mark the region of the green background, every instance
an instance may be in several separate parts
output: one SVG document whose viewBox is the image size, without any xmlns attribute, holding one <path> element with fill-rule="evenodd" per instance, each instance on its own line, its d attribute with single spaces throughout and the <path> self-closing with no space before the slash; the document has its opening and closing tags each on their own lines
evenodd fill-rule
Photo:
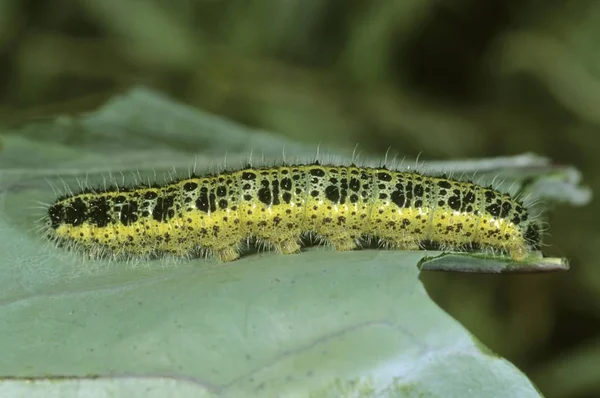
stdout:
<svg viewBox="0 0 600 398">
<path fill-rule="evenodd" d="M 575 164 L 594 191 L 598 187 L 600 76 L 599 48 L 600 4 L 593 1 L 562 2 L 558 1 L 461 1 L 449 5 L 436 1 L 411 0 L 394 2 L 364 1 L 134 1 L 130 0 L 34 2 L 8 1 L 0 2 L 0 83 L 0 119 L 5 126 L 35 137 L 42 150 L 66 143 L 77 148 L 101 148 L 96 155 L 100 158 L 115 148 L 131 151 L 131 167 L 168 167 L 174 156 L 169 148 L 185 148 L 198 125 L 180 128 L 179 135 L 157 154 L 156 142 L 131 132 L 115 121 L 112 137 L 81 134 L 71 125 L 69 116 L 98 107 L 108 98 L 137 84 L 153 87 L 195 107 L 283 135 L 281 142 L 300 141 L 313 150 L 319 143 L 350 152 L 357 143 L 363 154 L 381 158 L 390 146 L 394 154 L 422 160 L 499 156 L 530 152 L 548 156 L 558 164 Z M 592 397 L 600 395 L 600 304 L 600 272 L 595 258 L 600 218 L 594 202 L 582 208 L 560 206 L 550 215 L 546 254 L 571 259 L 571 272 L 542 275 L 512 275 L 422 274 L 423 284 L 437 303 L 494 351 L 512 361 L 533 380 L 547 397 Z M 64 125 L 36 130 L 30 119 L 62 113 Z M 247 148 L 243 139 L 236 148 L 216 148 L 209 154 L 220 162 L 225 153 Z M 16 155 L 9 164 L 16 170 L 28 160 Z M 262 149 L 267 142 L 258 139 L 249 146 Z M 153 157 L 139 155 L 142 149 L 152 150 Z M 3 162 L 12 155 L 3 151 Z M 161 128 L 159 117 L 152 124 Z"/>
</svg>

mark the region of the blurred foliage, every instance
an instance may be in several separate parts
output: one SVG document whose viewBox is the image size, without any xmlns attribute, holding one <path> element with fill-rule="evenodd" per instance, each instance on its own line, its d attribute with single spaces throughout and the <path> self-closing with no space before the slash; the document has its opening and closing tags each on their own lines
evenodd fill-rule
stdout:
<svg viewBox="0 0 600 398">
<path fill-rule="evenodd" d="M 600 2 L 587 0 L 573 2 L 529 0 L 439 2 L 432 0 L 379 1 L 231 0 L 73 0 L 39 1 L 3 0 L 0 4 L 0 121 L 9 125 L 55 113 L 74 113 L 94 108 L 108 97 L 135 84 L 146 84 L 204 110 L 230 117 L 249 125 L 269 129 L 316 146 L 319 142 L 344 149 L 360 144 L 362 152 L 383 155 L 389 146 L 410 158 L 421 154 L 420 160 L 507 155 L 531 151 L 580 168 L 595 191 L 600 187 L 600 111 Z M 423 278 L 431 296 L 487 345 L 526 371 L 548 397 L 594 397 L 600 395 L 600 273 L 595 256 L 600 239 L 600 213 L 595 202 L 583 208 L 558 208 L 550 217 L 549 255 L 570 257 L 573 268 L 567 274 L 512 276 L 426 274 Z"/>
</svg>

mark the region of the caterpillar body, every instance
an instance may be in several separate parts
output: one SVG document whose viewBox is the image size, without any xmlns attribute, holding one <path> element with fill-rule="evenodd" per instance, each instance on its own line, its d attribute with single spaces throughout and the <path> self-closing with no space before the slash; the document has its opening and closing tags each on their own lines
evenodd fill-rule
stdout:
<svg viewBox="0 0 600 398">
<path fill-rule="evenodd" d="M 130 258 L 144 258 L 167 254 L 190 257 L 210 253 L 225 263 L 239 258 L 244 240 L 255 239 L 278 252 L 285 254 L 299 252 L 303 236 L 309 234 L 341 251 L 356 249 L 366 240 L 376 239 L 380 247 L 403 250 L 414 250 L 431 243 L 448 250 L 467 250 L 474 247 L 507 253 L 515 260 L 521 260 L 540 246 L 540 227 L 523 204 L 509 195 L 471 182 L 410 172 L 358 166 L 327 166 L 317 163 L 251 168 L 203 176 L 192 176 L 162 185 L 142 185 L 94 190 L 88 189 L 58 198 L 48 209 L 45 224 L 50 240 L 74 250 L 82 250 L 93 257 Z"/>
</svg>

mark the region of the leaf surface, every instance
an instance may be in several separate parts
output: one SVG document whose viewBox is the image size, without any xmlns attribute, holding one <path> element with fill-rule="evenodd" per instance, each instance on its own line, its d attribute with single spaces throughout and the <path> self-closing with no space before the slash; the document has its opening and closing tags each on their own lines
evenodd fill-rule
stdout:
<svg viewBox="0 0 600 398">
<path fill-rule="evenodd" d="M 0 161 L 0 369 L 0 395 L 18 392 L 41 396 L 53 390 L 70 397 L 78 391 L 99 391 L 135 395 L 168 393 L 183 396 L 269 396 L 290 394 L 371 396 L 375 394 L 414 397 L 539 397 L 532 383 L 509 362 L 490 353 L 460 325 L 431 301 L 419 280 L 419 268 L 440 269 L 439 261 L 454 264 L 461 259 L 437 252 L 412 252 L 365 250 L 339 254 L 323 247 L 307 249 L 301 254 L 285 256 L 268 253 L 248 254 L 238 261 L 223 265 L 202 258 L 186 261 L 167 259 L 133 263 L 93 261 L 48 245 L 35 227 L 44 205 L 56 197 L 52 187 L 61 191 L 80 184 L 102 184 L 104 179 L 121 179 L 118 170 L 124 170 L 124 180 L 150 177 L 174 166 L 215 171 L 226 148 L 228 165 L 244 164 L 250 150 L 259 147 L 266 156 L 280 157 L 283 145 L 289 151 L 314 156 L 306 147 L 265 132 L 251 131 L 231 122 L 177 104 L 145 89 L 136 89 L 91 114 L 28 124 L 5 136 Z M 553 179 L 568 187 L 559 200 L 577 204 L 586 201 L 587 190 L 578 186 L 577 172 L 569 168 L 557 169 L 541 158 L 526 154 L 522 173 L 534 171 L 535 181 L 546 181 L 544 193 Z M 515 170 L 499 161 L 490 173 Z M 476 267 L 485 267 L 486 258 L 470 256 Z M 489 164 L 487 160 L 470 166 L 473 170 Z"/>
</svg>

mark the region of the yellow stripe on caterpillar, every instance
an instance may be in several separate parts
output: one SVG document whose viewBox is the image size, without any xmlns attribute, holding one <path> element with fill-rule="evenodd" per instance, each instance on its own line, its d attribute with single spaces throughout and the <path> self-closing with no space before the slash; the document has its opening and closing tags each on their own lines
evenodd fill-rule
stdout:
<svg viewBox="0 0 600 398">
<path fill-rule="evenodd" d="M 253 237 L 284 254 L 299 252 L 302 235 L 311 234 L 329 243 L 337 250 L 353 250 L 365 239 L 377 239 L 382 247 L 403 250 L 414 250 L 431 243 L 448 250 L 490 249 L 507 253 L 516 261 L 523 259 L 532 251 L 539 249 L 541 242 L 539 226 L 522 203 L 507 194 L 469 182 L 411 172 L 356 166 L 327 166 L 315 163 L 245 169 L 204 176 L 193 176 L 160 186 L 144 185 L 84 191 L 59 198 L 48 209 L 46 223 L 49 239 L 70 249 L 82 249 L 93 257 L 130 258 L 146 258 L 168 253 L 177 256 L 197 256 L 203 253 L 211 253 L 224 263 L 240 257 L 241 242 Z"/>
</svg>

